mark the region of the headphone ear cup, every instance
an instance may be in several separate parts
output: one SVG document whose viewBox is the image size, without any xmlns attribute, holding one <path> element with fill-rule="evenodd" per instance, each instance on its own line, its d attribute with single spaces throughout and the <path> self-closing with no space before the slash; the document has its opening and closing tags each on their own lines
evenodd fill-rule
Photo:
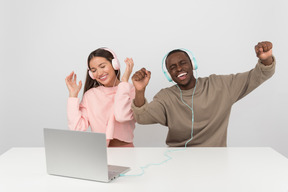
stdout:
<svg viewBox="0 0 288 192">
<path fill-rule="evenodd" d="M 89 70 L 88 71 L 89 75 L 94 81 L 95 79 L 92 72 Z"/>
<path fill-rule="evenodd" d="M 193 70 L 197 70 L 198 69 L 198 65 L 196 60 L 194 56 L 193 56 L 192 60 Z"/>
<path fill-rule="evenodd" d="M 112 59 L 112 66 L 114 69 L 115 70 L 119 70 L 120 68 L 120 64 L 118 60 L 119 59 Z"/>
<path fill-rule="evenodd" d="M 166 78 L 169 82 L 170 82 L 174 81 L 172 80 L 170 75 L 165 71 L 163 71 Z"/>
<path fill-rule="evenodd" d="M 112 62 L 112 66 L 114 70 L 120 70 L 120 63 L 115 53 L 110 49 L 106 47 L 103 48 L 103 49 L 110 52 L 113 56 L 114 58 L 113 57 L 111 64 Z"/>
</svg>

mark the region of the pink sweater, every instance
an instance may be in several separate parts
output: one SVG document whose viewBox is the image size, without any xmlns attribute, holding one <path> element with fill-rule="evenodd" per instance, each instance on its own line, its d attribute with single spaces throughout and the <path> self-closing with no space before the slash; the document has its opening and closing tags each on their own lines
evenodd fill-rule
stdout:
<svg viewBox="0 0 288 192">
<path fill-rule="evenodd" d="M 133 134 L 135 127 L 135 122 L 131 108 L 131 104 L 135 96 L 135 89 L 132 84 L 125 82 L 121 82 L 118 86 L 112 87 L 108 87 L 100 86 L 96 88 L 92 88 L 87 91 L 84 95 L 80 104 L 79 103 L 79 98 L 69 97 L 68 102 L 67 108 L 68 124 L 69 129 L 74 130 L 86 131 L 90 125 L 92 132 L 97 132 L 106 133 L 106 139 L 110 140 L 114 138 L 129 143 L 133 142 Z"/>
</svg>

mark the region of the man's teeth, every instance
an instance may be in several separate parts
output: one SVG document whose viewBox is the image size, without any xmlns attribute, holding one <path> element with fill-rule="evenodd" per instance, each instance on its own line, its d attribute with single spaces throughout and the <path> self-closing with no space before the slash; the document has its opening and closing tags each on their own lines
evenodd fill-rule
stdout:
<svg viewBox="0 0 288 192">
<path fill-rule="evenodd" d="M 185 75 L 187 75 L 187 73 L 182 73 L 180 74 L 176 77 L 181 77 Z"/>
</svg>

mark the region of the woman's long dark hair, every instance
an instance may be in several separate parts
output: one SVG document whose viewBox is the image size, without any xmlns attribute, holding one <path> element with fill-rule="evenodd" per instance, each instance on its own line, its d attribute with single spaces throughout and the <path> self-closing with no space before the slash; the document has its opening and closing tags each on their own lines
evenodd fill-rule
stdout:
<svg viewBox="0 0 288 192">
<path fill-rule="evenodd" d="M 85 92 L 92 88 L 98 87 L 99 85 L 99 83 L 95 80 L 90 77 L 89 72 L 90 66 L 89 64 L 92 58 L 93 59 L 95 57 L 102 57 L 107 59 L 111 64 L 112 66 L 112 59 L 114 59 L 112 53 L 102 48 L 100 48 L 90 53 L 87 60 L 88 66 L 88 68 L 86 74 L 86 78 L 83 95 L 85 94 Z M 117 79 L 120 80 L 120 69 L 118 70 L 114 70 L 116 75 Z"/>
</svg>

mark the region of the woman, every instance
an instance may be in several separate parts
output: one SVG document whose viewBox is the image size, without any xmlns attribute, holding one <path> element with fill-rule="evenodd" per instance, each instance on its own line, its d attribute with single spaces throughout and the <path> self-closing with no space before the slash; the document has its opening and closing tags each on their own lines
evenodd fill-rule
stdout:
<svg viewBox="0 0 288 192">
<path fill-rule="evenodd" d="M 76 78 L 78 77 L 73 72 L 66 77 L 65 81 L 69 91 L 69 95 L 67 108 L 68 122 L 69 129 L 73 130 L 86 131 L 90 125 L 92 132 L 106 133 L 107 146 L 112 147 L 134 147 L 133 142 L 135 122 L 131 108 L 131 103 L 135 96 L 135 90 L 132 84 L 128 83 L 134 64 L 133 58 L 125 58 L 126 68 L 120 82 L 120 65 L 115 53 L 111 50 L 107 48 L 100 48 L 90 53 L 88 57 L 88 66 L 83 97 L 81 103 L 78 97 L 78 94 L 82 86 L 81 80 L 77 85 Z"/>
</svg>

